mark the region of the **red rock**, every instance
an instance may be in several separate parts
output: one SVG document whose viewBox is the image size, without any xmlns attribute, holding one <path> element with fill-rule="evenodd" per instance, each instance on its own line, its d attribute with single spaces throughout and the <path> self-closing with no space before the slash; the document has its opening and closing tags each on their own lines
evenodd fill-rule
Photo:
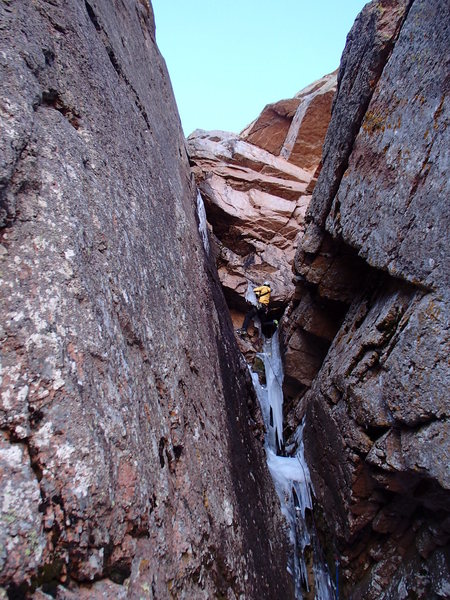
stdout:
<svg viewBox="0 0 450 600">
<path fill-rule="evenodd" d="M 266 150 L 276 156 L 279 156 L 283 147 L 293 119 L 301 100 L 295 97 L 291 99 L 281 100 L 275 103 L 267 105 L 256 120 L 246 127 L 241 133 L 241 137 L 250 143 Z"/>
<path fill-rule="evenodd" d="M 241 137 L 247 141 L 289 161 L 309 171 L 315 171 L 320 163 L 323 143 L 331 115 L 331 106 L 337 83 L 337 70 L 335 72 L 325 76 L 302 90 L 292 99 L 284 100 L 266 106 L 259 117 L 241 133 Z"/>
<path fill-rule="evenodd" d="M 219 239 L 218 264 L 222 284 L 232 307 L 244 310 L 244 298 L 248 285 L 255 285 L 266 279 L 273 285 L 272 305 L 276 307 L 287 303 L 292 296 L 294 287 L 291 280 L 293 254 L 304 229 L 304 219 L 316 178 L 321 155 L 321 147 L 330 116 L 331 102 L 336 85 L 336 73 L 332 73 L 312 84 L 297 94 L 295 98 L 268 105 L 259 117 L 239 135 L 216 131 L 208 132 L 196 131 L 188 138 L 188 149 L 197 183 L 204 199 L 208 219 L 213 233 Z"/>
<path fill-rule="evenodd" d="M 270 280 L 273 289 L 272 302 L 275 306 L 287 302 L 291 296 L 294 288 L 292 281 L 292 263 L 295 251 L 295 240 L 302 231 L 306 209 L 311 196 L 305 192 L 311 177 L 306 171 L 290 163 L 240 139 L 233 133 L 196 131 L 189 138 L 188 148 L 196 180 L 205 203 L 206 212 L 214 235 L 220 240 L 217 246 L 220 279 L 228 298 L 235 298 L 234 306 L 245 308 L 244 298 L 250 281 L 256 285 L 266 279 Z"/>
</svg>

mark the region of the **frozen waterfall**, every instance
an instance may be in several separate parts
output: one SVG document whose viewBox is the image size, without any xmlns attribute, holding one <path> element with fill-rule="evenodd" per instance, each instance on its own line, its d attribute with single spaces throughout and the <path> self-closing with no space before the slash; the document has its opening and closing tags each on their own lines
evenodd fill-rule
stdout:
<svg viewBox="0 0 450 600">
<path fill-rule="evenodd" d="M 209 248 L 210 250 L 209 242 L 206 213 L 204 205 L 203 198 L 198 190 L 197 197 L 197 213 L 199 221 L 198 229 L 202 239 L 204 248 L 207 255 L 209 255 Z"/>
<path fill-rule="evenodd" d="M 265 368 L 266 384 L 261 384 L 257 373 L 251 372 L 253 382 L 261 408 L 266 431 L 265 444 L 268 465 L 281 505 L 281 510 L 289 526 L 290 540 L 294 549 L 291 568 L 295 584 L 295 592 L 297 600 L 302 600 L 304 591 L 308 593 L 312 568 L 316 600 L 331 600 L 335 598 L 335 593 L 325 564 L 321 555 L 321 550 L 315 532 L 312 509 L 311 483 L 309 470 L 304 457 L 303 435 L 304 423 L 299 426 L 294 437 L 295 454 L 291 456 L 281 456 L 285 451 L 283 436 L 283 394 L 282 390 L 283 370 L 279 347 L 278 330 L 272 338 L 264 340 L 263 350 L 258 356 L 262 359 Z M 310 573 L 308 578 L 308 568 Z"/>
<path fill-rule="evenodd" d="M 245 295 L 245 299 L 247 303 L 252 305 L 257 306 L 258 302 L 255 292 L 253 291 L 254 285 L 251 281 L 247 280 L 247 290 Z"/>
</svg>

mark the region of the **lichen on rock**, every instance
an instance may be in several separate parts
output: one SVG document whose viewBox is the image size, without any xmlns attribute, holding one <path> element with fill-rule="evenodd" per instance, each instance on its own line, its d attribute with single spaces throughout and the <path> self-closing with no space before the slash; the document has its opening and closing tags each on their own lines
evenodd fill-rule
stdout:
<svg viewBox="0 0 450 600">
<path fill-rule="evenodd" d="M 446 151 L 448 132 L 446 125 L 445 41 L 448 37 L 448 11 L 441 3 L 418 0 L 410 3 L 371 2 L 363 9 L 348 38 L 338 75 L 338 89 L 324 146 L 323 165 L 306 217 L 306 230 L 295 259 L 295 269 L 314 300 L 307 313 L 321 314 L 324 304 L 333 300 L 342 303 L 341 322 L 317 375 L 306 391 L 302 380 L 301 414 L 306 411 L 305 445 L 317 498 L 323 516 L 322 529 L 326 546 L 340 557 L 344 590 L 356 598 L 439 597 L 449 578 L 448 569 L 442 569 L 442 557 L 447 555 L 450 532 L 448 526 L 449 486 L 448 383 L 449 320 L 448 263 L 444 254 L 448 215 L 446 208 Z M 285 335 L 301 336 L 312 320 L 294 308 Z M 300 409 L 294 407 L 289 418 L 292 428 Z M 420 549 L 426 537 L 427 551 Z M 295 365 L 295 354 L 288 358 Z M 415 577 L 419 568 L 423 578 Z"/>
<path fill-rule="evenodd" d="M 147 1 L 112 2 L 105 0 L 55 2 L 18 0 L 0 5 L 2 93 L 0 105 L 1 154 L 0 181 L 1 207 L 2 382 L 0 411 L 1 443 L 1 517 L 0 588 L 12 597 L 167 597 L 211 598 L 215 595 L 292 597 L 292 584 L 286 570 L 285 540 L 261 444 L 249 427 L 258 417 L 248 372 L 240 359 L 214 266 L 206 255 L 198 229 L 196 206 L 197 189 L 192 179 L 179 118 L 165 64 L 156 45 L 152 8 Z"/>
</svg>

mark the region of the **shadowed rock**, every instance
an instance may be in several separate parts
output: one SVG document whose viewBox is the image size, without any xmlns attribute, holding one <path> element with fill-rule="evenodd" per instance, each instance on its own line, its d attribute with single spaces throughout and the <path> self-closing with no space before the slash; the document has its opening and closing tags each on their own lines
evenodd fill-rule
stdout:
<svg viewBox="0 0 450 600">
<path fill-rule="evenodd" d="M 318 502 L 323 510 L 322 534 L 330 552 L 340 553 L 345 592 L 356 598 L 438 598 L 447 595 L 450 578 L 448 567 L 450 470 L 448 375 L 449 325 L 448 261 L 445 256 L 449 226 L 446 206 L 448 195 L 448 63 L 449 7 L 438 1 L 386 2 L 368 3 L 350 31 L 338 74 L 338 89 L 324 146 L 323 165 L 306 218 L 308 224 L 295 258 L 295 269 L 302 283 L 295 300 L 303 297 L 305 285 L 313 301 L 306 314 L 321 314 L 324 302 L 338 301 L 345 310 L 335 322 L 339 328 L 317 376 L 305 394 L 305 380 L 299 377 L 297 389 L 302 390 L 301 409 L 293 405 L 292 414 L 306 414 L 306 448 Z M 284 335 L 301 337 L 315 321 L 294 307 Z M 289 361 L 295 363 L 295 344 L 290 350 Z M 303 361 L 304 349 L 298 349 L 298 362 Z M 295 426 L 293 415 L 287 418 Z"/>
</svg>

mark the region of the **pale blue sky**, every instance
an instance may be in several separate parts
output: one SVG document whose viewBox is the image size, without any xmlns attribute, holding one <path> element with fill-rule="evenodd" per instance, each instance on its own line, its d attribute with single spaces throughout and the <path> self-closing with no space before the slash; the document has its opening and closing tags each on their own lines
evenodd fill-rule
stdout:
<svg viewBox="0 0 450 600">
<path fill-rule="evenodd" d="M 222 0 L 151 0 L 155 14 L 157 43 L 167 63 L 185 134 L 189 135 L 195 128 L 212 129 L 239 132 L 257 116 L 266 104 L 292 96 L 305 86 L 338 67 L 347 35 L 357 15 L 365 4 L 364 0 Z"/>
</svg>

